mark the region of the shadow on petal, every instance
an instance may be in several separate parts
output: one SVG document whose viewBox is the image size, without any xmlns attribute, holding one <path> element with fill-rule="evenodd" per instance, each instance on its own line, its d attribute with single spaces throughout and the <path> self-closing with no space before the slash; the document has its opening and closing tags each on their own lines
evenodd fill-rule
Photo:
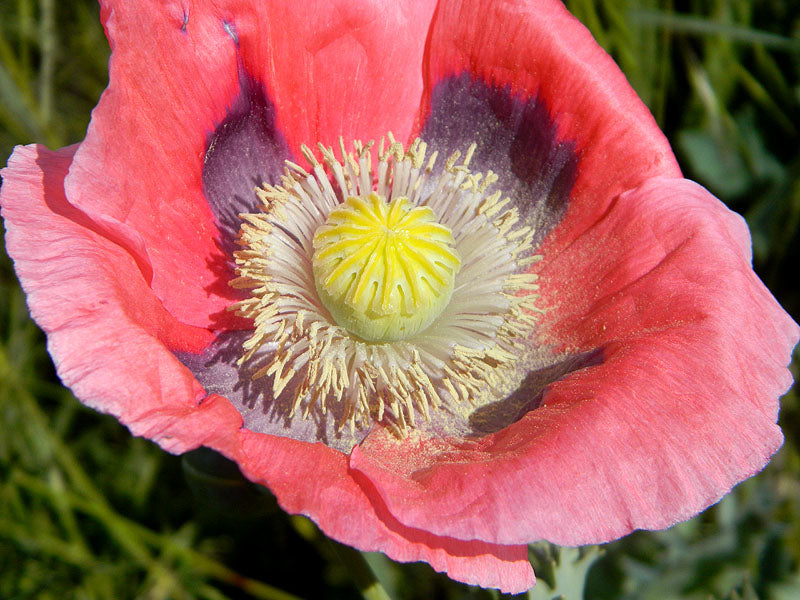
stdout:
<svg viewBox="0 0 800 600">
<path fill-rule="evenodd" d="M 316 405 L 306 417 L 299 411 L 292 416 L 292 401 L 295 390 L 295 381 L 291 381 L 276 399 L 273 394 L 272 377 L 266 376 L 253 380 L 253 374 L 269 365 L 274 355 L 274 344 L 265 344 L 262 350 L 241 366 L 237 363 L 243 352 L 242 343 L 251 336 L 252 331 L 231 331 L 220 334 L 214 343 L 199 354 L 177 353 L 179 360 L 189 368 L 208 393 L 215 393 L 227 397 L 242 416 L 244 427 L 256 433 L 265 433 L 310 442 L 319 442 L 346 453 L 369 433 L 368 429 L 352 432 L 347 428 L 337 429 L 335 424 L 343 422 L 343 404 L 333 403 L 325 410 Z"/>
<path fill-rule="evenodd" d="M 517 390 L 502 400 L 478 408 L 469 416 L 469 424 L 475 436 L 479 436 L 497 432 L 517 421 L 529 412 L 538 408 L 542 401 L 544 393 L 549 385 L 575 371 L 603 363 L 603 351 L 598 349 L 567 356 L 552 364 L 533 370 L 526 376 Z"/>
</svg>

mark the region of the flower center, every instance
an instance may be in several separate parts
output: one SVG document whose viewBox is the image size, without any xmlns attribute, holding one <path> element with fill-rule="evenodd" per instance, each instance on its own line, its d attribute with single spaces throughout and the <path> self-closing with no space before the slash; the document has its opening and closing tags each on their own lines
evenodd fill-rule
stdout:
<svg viewBox="0 0 800 600">
<path fill-rule="evenodd" d="M 406 339 L 425 329 L 442 313 L 452 294 L 455 276 L 460 267 L 451 231 L 438 222 L 432 208 L 413 206 L 405 196 L 398 197 L 387 203 L 373 191 L 366 197 L 349 197 L 339 208 L 332 210 L 325 223 L 316 230 L 313 239 L 314 254 L 312 260 L 315 283 L 320 300 L 340 326 L 368 342 L 391 342 Z"/>
<path fill-rule="evenodd" d="M 253 333 L 244 343 L 239 365 L 249 364 L 253 381 L 264 377 L 272 383 L 263 386 L 265 408 L 284 413 L 285 419 L 310 418 L 321 428 L 333 427 L 336 437 L 347 424 L 352 436 L 379 421 L 403 437 L 420 416 L 443 434 L 450 426 L 447 414 L 465 421 L 476 407 L 489 405 L 516 389 L 524 377 L 528 344 L 536 319 L 536 275 L 530 271 L 535 230 L 500 191 L 488 191 L 499 178 L 494 172 L 472 173 L 468 166 L 476 146 L 471 145 L 464 156 L 457 151 L 437 169 L 435 152 L 426 160 L 426 144 L 417 139 L 406 149 L 389 134 L 389 145 L 355 142 L 349 152 L 340 139 L 338 158 L 333 148 L 319 145 L 322 162 L 306 145 L 300 148 L 311 170 L 289 161 L 279 185 L 265 184 L 256 191 L 263 204 L 257 212 L 243 214 L 239 242 L 243 248 L 235 253 L 238 277 L 230 282 L 233 287 L 251 290 L 251 296 L 238 301 L 231 309 L 253 321 Z"/>
</svg>

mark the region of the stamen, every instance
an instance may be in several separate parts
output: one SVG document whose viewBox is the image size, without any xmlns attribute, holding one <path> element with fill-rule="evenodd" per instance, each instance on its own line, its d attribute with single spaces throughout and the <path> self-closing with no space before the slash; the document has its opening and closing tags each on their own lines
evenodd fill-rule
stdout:
<svg viewBox="0 0 800 600">
<path fill-rule="evenodd" d="M 471 173 L 468 165 L 477 148 L 471 144 L 462 161 L 458 151 L 447 160 L 443 171 L 435 175 L 436 152 L 426 162 L 426 144 L 416 139 L 407 150 L 389 133 L 376 150 L 377 164 L 372 168 L 372 143 L 355 142 L 350 153 L 340 139 L 338 160 L 330 147 L 320 146 L 321 161 L 306 145 L 301 149 L 310 169 L 289 163 L 279 186 L 265 185 L 256 191 L 263 204 L 261 213 L 243 215 L 239 242 L 243 248 L 235 254 L 239 276 L 230 285 L 251 290 L 252 296 L 233 305 L 239 315 L 253 319 L 254 331 L 243 347 L 242 365 L 260 356 L 253 378 L 270 377 L 273 385 L 264 387 L 265 401 L 288 395 L 289 419 L 320 415 L 354 431 L 380 420 L 400 436 L 439 409 L 467 413 L 512 392 L 521 380 L 526 342 L 535 324 L 536 276 L 524 271 L 537 258 L 529 253 L 535 232 L 500 193 L 488 191 L 498 178 L 495 173 Z"/>
</svg>

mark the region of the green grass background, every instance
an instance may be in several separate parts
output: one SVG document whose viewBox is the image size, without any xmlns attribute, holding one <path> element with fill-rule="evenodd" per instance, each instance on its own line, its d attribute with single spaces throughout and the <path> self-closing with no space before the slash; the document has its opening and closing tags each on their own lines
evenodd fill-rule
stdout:
<svg viewBox="0 0 800 600">
<path fill-rule="evenodd" d="M 30 319 L 9 259 L 0 251 L 0 599 L 68 599 L 301 598 L 490 599 L 502 595 L 454 583 L 423 564 L 398 565 L 377 554 L 362 555 L 328 540 L 307 520 L 282 514 L 266 492 L 242 480 L 235 468 L 209 453 L 197 452 L 184 457 L 170 456 L 148 441 L 131 437 L 114 419 L 84 408 L 56 379 L 43 336 Z M 756 271 L 796 320 L 800 314 L 797 274 L 800 183 L 800 2 L 775 0 L 567 0 L 567 4 L 618 62 L 671 140 L 686 175 L 697 180 L 746 217 L 753 235 Z M 530 553 L 545 581 L 556 558 L 561 592 L 580 579 L 588 566 L 586 599 L 758 598 L 780 600 L 800 598 L 800 410 L 796 391 L 785 396 L 780 419 L 787 442 L 765 470 L 701 515 L 664 532 L 638 532 L 601 548 L 599 558 L 538 545 Z M 107 82 L 108 49 L 93 1 L 0 0 L 0 164 L 18 143 L 42 142 L 53 148 L 82 140 L 91 110 Z M 544 583 L 529 597 L 550 598 L 557 594 Z"/>
</svg>

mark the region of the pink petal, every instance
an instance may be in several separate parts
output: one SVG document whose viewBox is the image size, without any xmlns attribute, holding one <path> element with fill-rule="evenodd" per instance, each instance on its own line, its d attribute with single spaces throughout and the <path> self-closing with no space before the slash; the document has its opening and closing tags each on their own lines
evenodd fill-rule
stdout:
<svg viewBox="0 0 800 600">
<path fill-rule="evenodd" d="M 152 276 L 151 286 L 169 312 L 183 322 L 203 327 L 231 325 L 231 319 L 224 310 L 235 298 L 226 281 L 231 277 L 217 244 L 217 228 L 203 194 L 201 177 L 207 136 L 226 113 L 227 106 L 238 93 L 239 84 L 235 46 L 215 10 L 192 6 L 191 20 L 184 29 L 184 10 L 181 3 L 142 2 L 106 2 L 101 14 L 112 49 L 109 85 L 93 114 L 87 136 L 77 152 L 65 185 L 68 201 L 95 219 L 116 222 L 136 243 L 139 261 L 150 265 Z"/>
<path fill-rule="evenodd" d="M 382 504 L 378 495 L 366 480 L 358 484 L 359 474 L 349 470 L 346 455 L 320 444 L 311 444 L 242 430 L 243 454 L 238 462 L 244 473 L 254 481 L 265 484 L 275 495 L 284 510 L 309 516 L 330 537 L 365 551 L 379 551 L 400 562 L 426 561 L 438 572 L 446 572 L 449 577 L 469 584 L 498 588 L 508 593 L 520 593 L 534 586 L 535 578 L 527 557 L 527 545 L 496 545 L 478 540 L 466 541 L 437 536 L 427 531 L 407 527 L 396 520 Z"/>
<path fill-rule="evenodd" d="M 173 451 L 183 451 L 214 438 L 214 434 L 193 429 L 199 420 L 211 423 L 242 422 L 230 403 L 208 402 L 199 405 L 206 395 L 188 371 L 174 357 L 170 350 L 198 351 L 212 340 L 210 332 L 180 323 L 166 311 L 142 277 L 136 263 L 120 242 L 66 201 L 63 182 L 77 148 L 73 146 L 54 152 L 40 146 L 17 147 L 4 171 L 0 200 L 7 231 L 7 248 L 27 296 L 32 316 L 48 335 L 48 347 L 61 378 L 84 403 L 100 411 L 112 413 L 139 435 L 147 435 Z"/>
<path fill-rule="evenodd" d="M 411 130 L 422 93 L 422 77 L 420 69 L 425 42 L 435 2 L 431 0 L 400 2 L 385 0 L 371 0 L 354 3 L 348 0 L 313 0 L 297 3 L 230 0 L 220 10 L 236 28 L 245 69 L 264 84 L 277 105 L 278 127 L 285 132 L 292 152 L 299 156 L 299 146 L 303 143 L 313 146 L 319 141 L 338 148 L 339 135 L 346 141 L 378 139 L 391 130 L 399 139 L 405 139 Z"/>
<path fill-rule="evenodd" d="M 451 439 L 399 443 L 387 436 L 373 435 L 352 453 L 351 466 L 369 478 L 390 511 L 401 523 L 445 536 L 513 544 L 543 538 L 560 544 L 575 545 L 608 541 L 638 528 L 662 529 L 697 513 L 727 493 L 733 485 L 759 471 L 782 443 L 782 435 L 776 424 L 779 397 L 792 383 L 786 367 L 798 338 L 798 326 L 786 315 L 752 271 L 749 261 L 749 238 L 744 222 L 699 186 L 685 180 L 655 178 L 622 196 L 587 231 L 556 230 L 541 264 L 544 315 L 540 330 L 541 342 L 570 353 L 601 347 L 604 361 L 599 365 L 579 370 L 548 388 L 541 406 L 502 431 L 477 440 Z"/>
<path fill-rule="evenodd" d="M 435 15 L 426 52 L 426 89 L 418 127 L 424 132 L 432 110 L 435 117 L 437 88 L 467 72 L 471 78 L 501 89 L 521 101 L 533 100 L 544 105 L 557 125 L 556 140 L 574 145 L 574 152 L 581 158 L 569 204 L 568 216 L 574 214 L 590 222 L 603 213 L 616 195 L 655 175 L 680 176 L 680 171 L 667 141 L 647 109 L 630 86 L 613 60 L 600 48 L 587 29 L 567 12 L 561 1 L 513 2 L 447 0 L 440 3 Z M 472 133 L 481 148 L 480 123 L 462 117 L 455 106 L 452 127 Z"/>
</svg>

